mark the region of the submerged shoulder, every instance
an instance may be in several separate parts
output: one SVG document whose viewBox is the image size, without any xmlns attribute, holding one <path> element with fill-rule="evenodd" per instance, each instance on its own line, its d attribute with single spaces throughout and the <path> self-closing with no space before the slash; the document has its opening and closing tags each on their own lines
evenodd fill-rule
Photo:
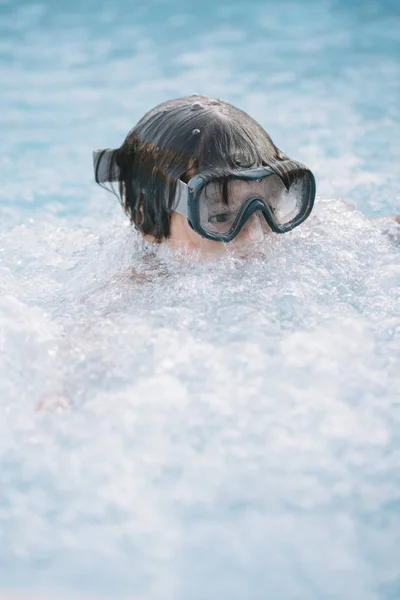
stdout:
<svg viewBox="0 0 400 600">
<path fill-rule="evenodd" d="M 398 243 L 400 246 L 400 215 L 395 215 L 397 216 L 388 217 L 374 218 L 370 220 L 375 224 L 382 234 L 386 235 L 392 241 L 397 245 Z"/>
</svg>

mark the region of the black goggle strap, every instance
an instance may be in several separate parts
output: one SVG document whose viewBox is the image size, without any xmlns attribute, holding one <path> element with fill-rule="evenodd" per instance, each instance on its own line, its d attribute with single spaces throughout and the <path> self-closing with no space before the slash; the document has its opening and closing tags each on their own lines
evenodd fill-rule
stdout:
<svg viewBox="0 0 400 600">
<path fill-rule="evenodd" d="M 93 151 L 93 161 L 95 180 L 98 183 L 118 182 L 120 178 L 120 170 L 116 163 L 114 156 L 115 156 L 115 149 L 103 149 Z"/>
<path fill-rule="evenodd" d="M 181 180 L 176 180 L 176 189 L 175 194 L 174 205 L 173 210 L 178 213 L 187 218 L 188 216 L 188 198 L 189 190 L 188 185 Z"/>
<path fill-rule="evenodd" d="M 96 182 L 101 184 L 105 183 L 120 182 L 120 169 L 116 163 L 114 149 L 102 149 L 93 151 L 93 162 L 95 178 Z M 173 210 L 187 218 L 188 214 L 188 188 L 187 184 L 180 180 L 177 180 L 176 185 L 176 189 L 174 203 L 175 206 Z"/>
</svg>

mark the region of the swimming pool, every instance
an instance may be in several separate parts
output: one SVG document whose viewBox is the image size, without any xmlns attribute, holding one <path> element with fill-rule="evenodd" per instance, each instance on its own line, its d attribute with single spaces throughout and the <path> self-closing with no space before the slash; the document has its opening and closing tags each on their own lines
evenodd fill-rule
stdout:
<svg viewBox="0 0 400 600">
<path fill-rule="evenodd" d="M 399 420 L 400 374 L 399 243 L 368 218 L 400 213 L 400 69 L 399 14 L 394 2 L 252 2 L 205 2 L 191 7 L 176 0 L 136 2 L 14 2 L 0 1 L 1 146 L 0 151 L 1 360 L 0 373 L 0 593 L 163 600 L 238 599 L 397 599 L 400 595 Z M 217 263 L 193 264 L 162 251 L 155 254 L 131 232 L 115 198 L 93 184 L 91 150 L 98 147 L 115 147 L 147 109 L 167 98 L 196 92 L 210 94 L 235 103 L 260 121 L 281 149 L 315 170 L 320 198 L 310 220 L 290 234 L 269 240 L 264 249 L 267 260 L 243 261 L 227 258 Z M 132 281 L 131 267 L 148 277 Z"/>
</svg>

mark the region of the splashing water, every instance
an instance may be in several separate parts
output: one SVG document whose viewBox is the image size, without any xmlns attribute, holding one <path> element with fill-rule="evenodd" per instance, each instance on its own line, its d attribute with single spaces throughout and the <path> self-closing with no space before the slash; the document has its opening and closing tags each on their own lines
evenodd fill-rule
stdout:
<svg viewBox="0 0 400 600">
<path fill-rule="evenodd" d="M 6 291 L 1 300 L 3 361 L 1 379 L 9 384 L 3 393 L 0 438 L 2 442 L 2 495 L 0 564 L 7 565 L 8 581 L 20 573 L 37 588 L 59 586 L 119 595 L 135 589 L 140 598 L 211 598 L 216 581 L 223 598 L 272 597 L 279 588 L 285 598 L 310 597 L 310 581 L 317 597 L 329 589 L 333 598 L 374 598 L 373 589 L 384 590 L 399 581 L 398 543 L 399 515 L 396 502 L 398 487 L 399 322 L 397 318 L 400 263 L 397 250 L 364 216 L 333 201 L 320 203 L 304 226 L 284 236 L 273 236 L 263 246 L 264 257 L 250 262 L 229 257 L 217 262 L 195 262 L 146 246 L 118 220 L 94 231 L 71 222 L 63 228 L 48 223 L 44 238 L 36 223 L 14 228 L 4 237 L 3 270 Z"/>
<path fill-rule="evenodd" d="M 321 197 L 340 194 L 370 216 L 390 215 L 398 210 L 398 103 L 398 28 L 388 3 L 346 4 L 285 4 L 275 14 L 271 6 L 203 3 L 192 16 L 172 1 L 131 9 L 124 0 L 116 0 L 115 10 L 84 0 L 68 15 L 52 4 L 0 3 L 2 35 L 0 116 L 4 128 L 0 158 L 0 350 L 0 593 L 17 592 L 37 597 L 130 598 L 152 600 L 250 599 L 315 600 L 396 600 L 400 597 L 399 424 L 400 370 L 399 227 L 391 220 L 373 221 L 340 200 L 319 198 L 311 216 L 302 226 L 283 236 L 271 235 L 250 261 L 229 256 L 207 263 L 146 245 L 127 224 L 111 197 L 92 183 L 91 149 L 116 146 L 145 110 L 168 97 L 191 93 L 193 89 L 234 102 L 256 116 L 288 154 L 316 170 Z"/>
</svg>

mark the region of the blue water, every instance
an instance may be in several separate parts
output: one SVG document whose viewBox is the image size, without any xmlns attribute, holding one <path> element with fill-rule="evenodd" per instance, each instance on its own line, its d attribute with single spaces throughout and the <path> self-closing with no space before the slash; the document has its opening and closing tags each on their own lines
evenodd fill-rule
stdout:
<svg viewBox="0 0 400 600">
<path fill-rule="evenodd" d="M 178 1 L 42 2 L 0 1 L 0 353 L 0 594 L 27 597 L 131 598 L 143 600 L 337 600 L 397 600 L 400 596 L 400 416 L 400 268 L 398 227 L 385 217 L 400 212 L 400 11 L 396 1 L 218 2 L 182 3 Z M 257 118 L 284 152 L 310 166 L 317 176 L 319 198 L 311 219 L 287 236 L 272 236 L 264 245 L 265 260 L 241 261 L 230 256 L 218 262 L 198 263 L 146 246 L 129 227 L 114 197 L 93 184 L 91 150 L 118 146 L 143 113 L 164 99 L 197 92 L 231 101 Z M 132 267 L 144 278 L 132 278 Z"/>
</svg>

